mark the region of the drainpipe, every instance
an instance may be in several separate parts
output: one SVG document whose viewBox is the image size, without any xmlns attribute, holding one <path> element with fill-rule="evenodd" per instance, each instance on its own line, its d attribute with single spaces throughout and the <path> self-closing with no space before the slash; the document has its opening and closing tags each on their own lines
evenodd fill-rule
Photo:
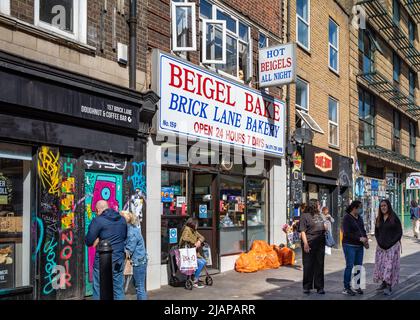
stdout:
<svg viewBox="0 0 420 320">
<path fill-rule="evenodd" d="M 291 110 L 290 101 L 290 84 L 288 84 L 286 88 L 286 144 L 288 145 L 290 138 L 290 131 L 291 125 L 290 120 L 290 108 Z M 289 182 L 289 194 L 288 205 L 289 219 L 290 221 L 294 213 L 294 209 L 292 209 L 292 203 L 291 176 L 290 158 L 288 157 L 286 152 L 286 166 L 287 178 Z M 290 42 L 290 0 L 286 0 L 287 2 L 287 18 L 286 43 Z"/>
<path fill-rule="evenodd" d="M 129 27 L 129 56 L 128 58 L 129 62 L 129 88 L 135 90 L 136 88 L 136 43 L 137 15 L 137 0 L 130 0 L 129 17 L 128 21 Z"/>
</svg>

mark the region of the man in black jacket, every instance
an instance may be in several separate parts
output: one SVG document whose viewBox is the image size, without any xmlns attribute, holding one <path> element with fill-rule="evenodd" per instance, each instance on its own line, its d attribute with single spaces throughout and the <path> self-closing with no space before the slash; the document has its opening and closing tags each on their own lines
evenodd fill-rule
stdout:
<svg viewBox="0 0 420 320">
<path fill-rule="evenodd" d="M 123 275 L 125 256 L 124 252 L 125 242 L 127 235 L 127 227 L 126 220 L 116 211 L 109 207 L 107 201 L 101 200 L 96 203 L 96 212 L 97 216 L 93 219 L 89 227 L 85 240 L 86 246 L 96 246 L 100 241 L 105 239 L 109 241 L 113 250 L 112 255 L 113 278 L 114 300 L 124 300 L 124 275 Z M 99 255 L 96 251 L 93 273 L 93 299 L 99 300 L 100 296 L 99 275 Z"/>
</svg>

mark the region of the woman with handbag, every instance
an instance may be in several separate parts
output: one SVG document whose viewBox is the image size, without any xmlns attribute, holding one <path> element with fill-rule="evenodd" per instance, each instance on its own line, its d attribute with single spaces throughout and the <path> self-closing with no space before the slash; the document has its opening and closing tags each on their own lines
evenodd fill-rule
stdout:
<svg viewBox="0 0 420 320">
<path fill-rule="evenodd" d="M 414 237 L 418 239 L 419 238 L 420 228 L 420 209 L 418 206 L 417 202 L 414 200 L 411 201 L 410 214 L 410 218 L 412 222 L 413 231 Z"/>
<path fill-rule="evenodd" d="M 324 206 L 321 210 L 322 214 L 322 216 L 324 219 L 324 223 L 326 226 L 326 234 L 325 232 L 326 238 L 326 242 L 325 253 L 329 255 L 331 255 L 331 248 L 335 246 L 335 242 L 332 233 L 332 225 L 335 221 L 333 217 L 329 214 L 329 208 Z"/>
<path fill-rule="evenodd" d="M 128 228 L 127 231 L 127 236 L 125 248 L 127 259 L 126 264 L 132 264 L 132 272 L 137 296 L 137 300 L 147 300 L 147 294 L 145 288 L 146 273 L 147 267 L 147 263 L 148 257 L 145 248 L 144 240 L 141 233 L 141 229 L 137 227 L 137 217 L 133 213 L 125 211 L 121 211 L 121 215 L 126 219 Z M 130 267 L 129 265 L 126 265 L 126 269 Z"/>
<path fill-rule="evenodd" d="M 400 261 L 400 256 L 402 232 L 402 226 L 400 220 L 397 215 L 393 210 L 389 200 L 381 200 L 375 227 L 375 236 L 377 241 L 377 245 L 375 257 L 374 277 L 373 280 L 375 283 L 382 282 L 381 286 L 376 290 L 384 290 L 384 295 L 390 295 L 392 292 L 392 287 L 399 283 Z"/>
<path fill-rule="evenodd" d="M 357 294 L 363 294 L 363 290 L 359 286 L 356 290 L 352 290 L 351 283 L 352 274 L 354 266 L 358 266 L 362 267 L 363 261 L 364 248 L 368 249 L 369 245 L 367 236 L 362 217 L 360 215 L 362 210 L 363 210 L 361 202 L 356 200 L 351 203 L 346 209 L 346 213 L 342 221 L 342 226 L 343 238 L 342 242 L 346 263 L 346 267 L 344 273 L 344 287 L 343 294 L 353 296 Z"/>
<path fill-rule="evenodd" d="M 306 294 L 310 294 L 310 290 L 314 288 L 316 289 L 318 294 L 325 294 L 324 287 L 324 264 L 326 240 L 325 233 L 327 227 L 319 210 L 319 201 L 315 199 L 311 199 L 309 205 L 301 217 L 300 222 L 299 229 L 301 233 L 302 245 L 303 271 L 303 292 Z"/>
<path fill-rule="evenodd" d="M 197 218 L 189 218 L 186 223 L 182 230 L 180 239 L 179 244 L 179 248 L 187 247 L 191 247 L 199 249 L 205 240 L 204 236 L 203 236 L 197 231 L 198 223 Z M 201 255 L 197 249 L 197 268 L 194 275 L 194 282 L 193 286 L 196 288 L 204 288 L 204 285 L 199 279 L 201 272 L 206 264 L 206 260 Z"/>
</svg>

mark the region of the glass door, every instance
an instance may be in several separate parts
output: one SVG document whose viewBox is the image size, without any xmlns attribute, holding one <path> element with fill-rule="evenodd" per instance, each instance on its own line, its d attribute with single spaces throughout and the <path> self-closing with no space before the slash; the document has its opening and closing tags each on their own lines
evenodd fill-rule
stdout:
<svg viewBox="0 0 420 320">
<path fill-rule="evenodd" d="M 247 248 L 249 251 L 254 240 L 261 240 L 268 241 L 268 224 L 267 201 L 267 179 L 250 178 L 246 178 L 246 196 L 247 226 Z"/>
</svg>

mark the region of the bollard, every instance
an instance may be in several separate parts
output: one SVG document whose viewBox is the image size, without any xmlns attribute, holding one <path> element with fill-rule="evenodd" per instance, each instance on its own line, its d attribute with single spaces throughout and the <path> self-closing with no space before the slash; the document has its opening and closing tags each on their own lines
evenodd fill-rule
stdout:
<svg viewBox="0 0 420 320">
<path fill-rule="evenodd" d="M 113 282 L 112 259 L 112 248 L 110 242 L 107 240 L 102 240 L 99 244 L 97 249 L 99 254 L 99 260 L 100 296 L 100 300 L 113 300 L 114 297 L 113 292 Z"/>
</svg>

